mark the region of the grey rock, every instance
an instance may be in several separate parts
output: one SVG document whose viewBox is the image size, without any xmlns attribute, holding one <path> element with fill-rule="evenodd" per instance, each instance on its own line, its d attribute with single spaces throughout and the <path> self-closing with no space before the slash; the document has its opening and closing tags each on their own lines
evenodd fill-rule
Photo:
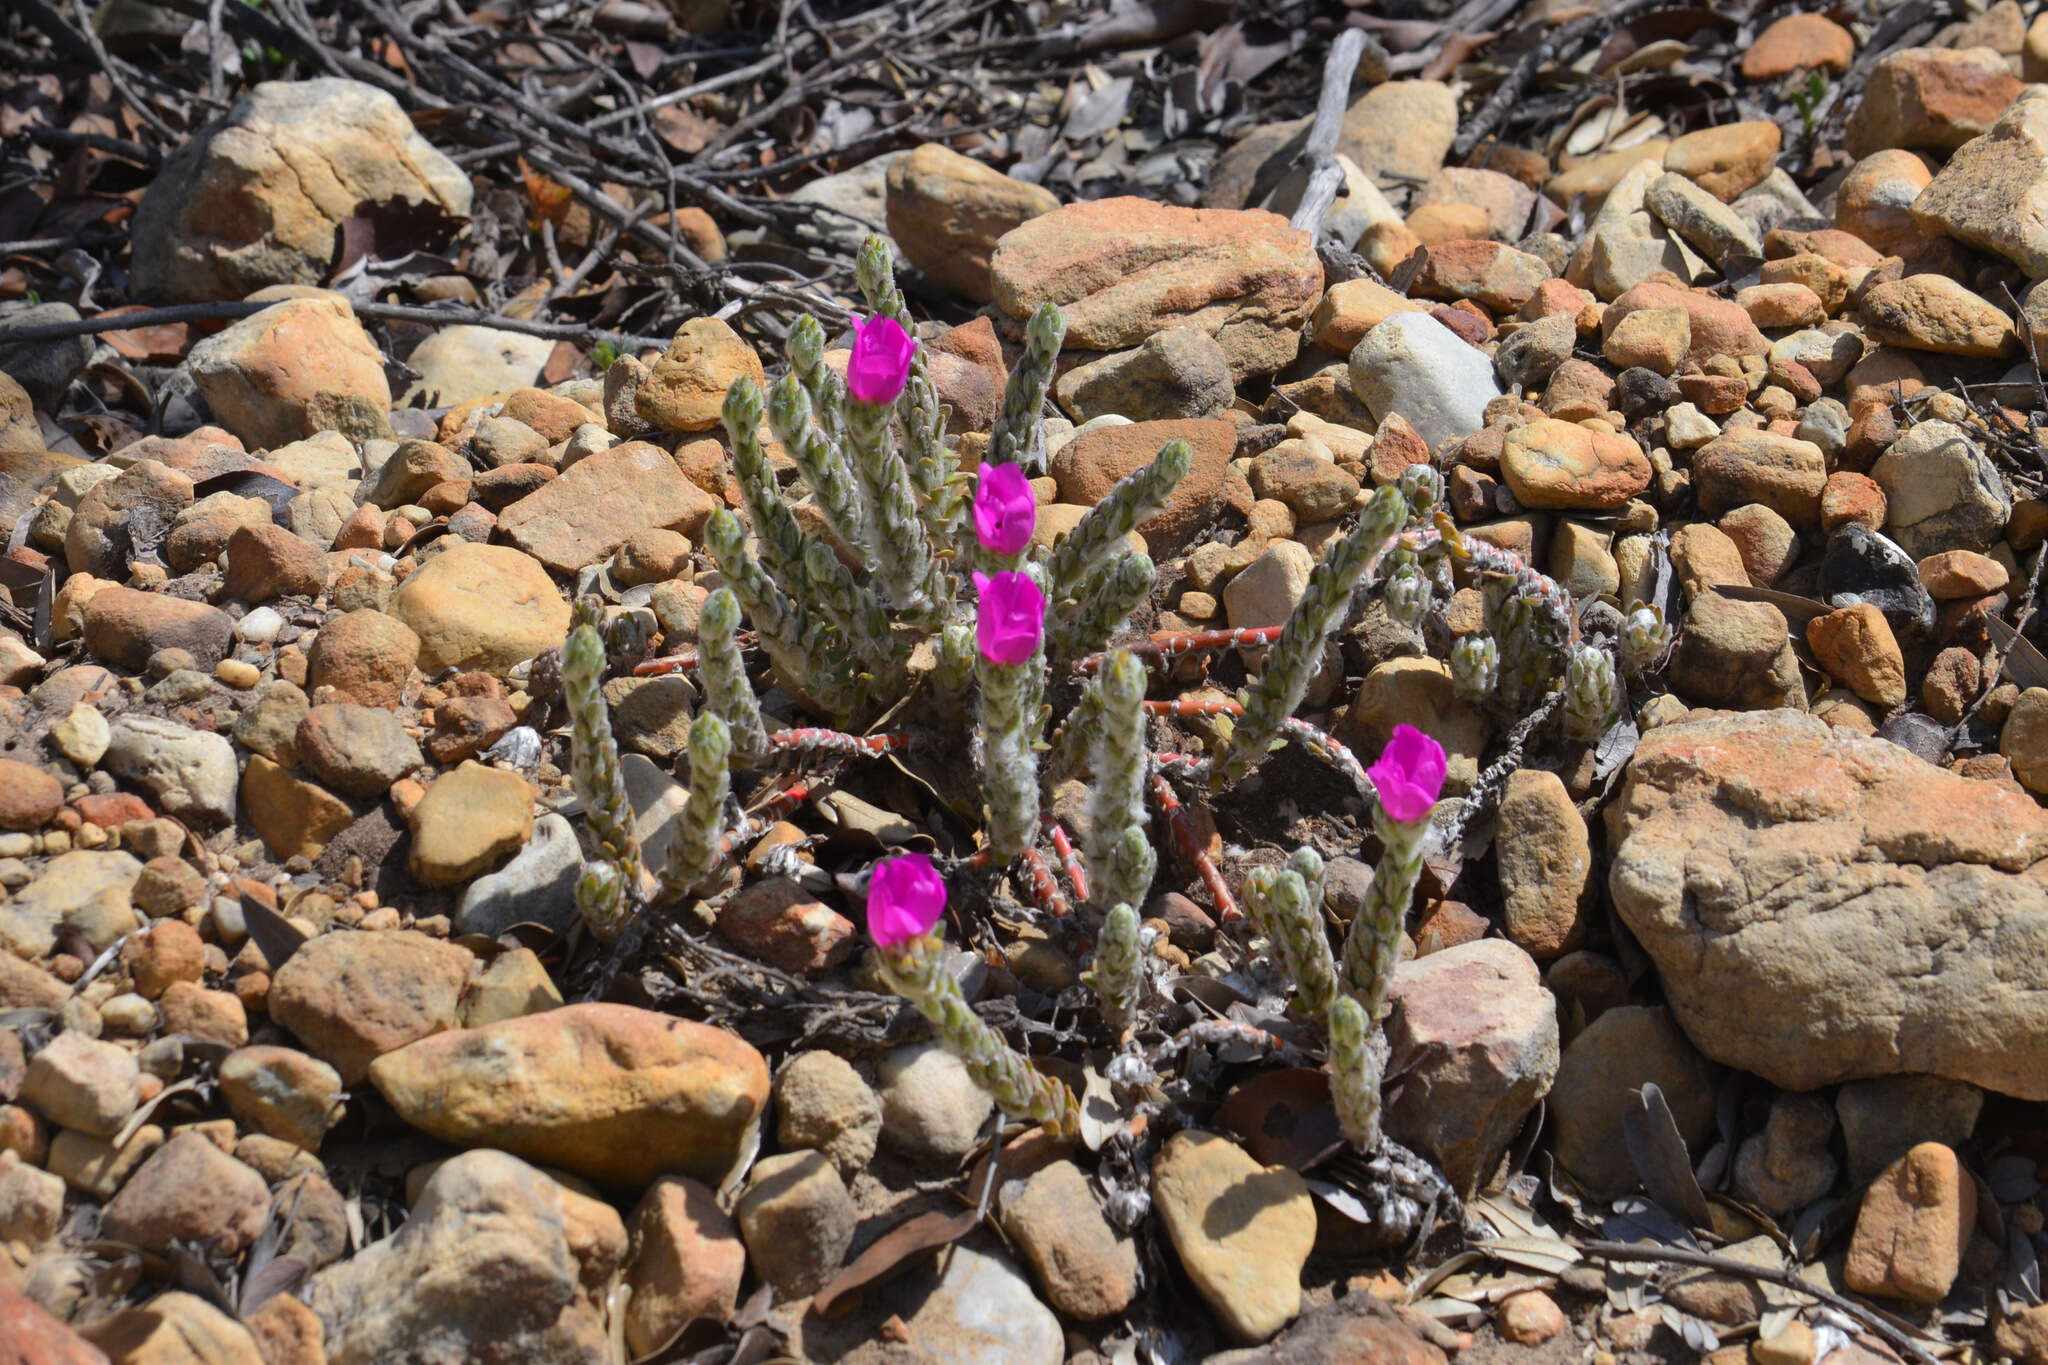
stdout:
<svg viewBox="0 0 2048 1365">
<path fill-rule="evenodd" d="M 755 1272 L 775 1288 L 780 1299 L 798 1298 L 816 1291 L 838 1270 L 853 1237 L 857 1215 L 841 1175 L 821 1152 L 806 1150 L 762 1158 L 754 1164 L 747 1187 L 735 1205 L 735 1218 Z"/>
<path fill-rule="evenodd" d="M 935 1041 L 901 1046 L 884 1055 L 878 1066 L 882 1112 L 882 1137 L 889 1146 L 911 1159 L 955 1166 L 975 1147 L 982 1127 L 993 1107 L 992 1099 L 970 1078 L 962 1061 Z"/>
<path fill-rule="evenodd" d="M 1735 256 L 1762 257 L 1764 248 L 1753 229 L 1735 210 L 1684 176 L 1669 171 L 1652 182 L 1643 196 L 1648 210 L 1718 267 Z"/>
<path fill-rule="evenodd" d="M 1870 475 L 1885 491 L 1888 502 L 1886 531 L 1909 553 L 1919 559 L 1950 549 L 1987 550 L 2001 537 L 2013 508 L 2004 478 L 1979 447 L 1960 427 L 1939 420 L 1921 422 L 1902 434 L 1871 468 Z"/>
<path fill-rule="evenodd" d="M 167 814 L 223 824 L 233 821 L 238 772 L 232 743 L 223 735 L 191 729 L 167 720 L 133 715 L 115 725 L 103 767 L 149 792 Z"/>
<path fill-rule="evenodd" d="M 1713 1130 L 1716 1100 L 1713 1070 L 1661 1007 L 1619 1006 L 1603 1012 L 1565 1047 L 1551 1094 L 1550 1112 L 1555 1124 L 1554 1150 L 1558 1161 L 1594 1196 L 1609 1199 L 1633 1187 L 1639 1178 L 1625 1141 L 1621 1114 L 1644 1083 L 1656 1082 L 1689 1149 L 1699 1152 Z"/>
<path fill-rule="evenodd" d="M 904 1319 L 910 1340 L 920 1343 L 931 1357 L 955 1365 L 1057 1365 L 1066 1358 L 1064 1335 L 1057 1316 L 1035 1297 L 1027 1280 L 1006 1261 L 964 1246 L 954 1246 L 936 1284 L 920 1300 L 904 1304 Z"/>
<path fill-rule="evenodd" d="M 537 819 L 531 840 L 504 868 L 473 881 L 463 894 L 454 922 L 458 933 L 496 936 L 518 922 L 541 923 L 561 934 L 569 931 L 578 918 L 573 889 L 584 864 L 573 826 L 563 816 L 550 813 Z"/>
<path fill-rule="evenodd" d="M 139 924 L 131 899 L 132 888 L 142 873 L 144 864 L 126 852 L 74 849 L 50 861 L 36 878 L 0 905 L 0 946 L 30 960 L 47 955 L 54 947 L 56 926 L 65 923 L 81 931 L 98 948 L 104 949 Z"/>
<path fill-rule="evenodd" d="M 1213 335 L 1201 328 L 1182 326 L 1156 332 L 1137 348 L 1108 354 L 1068 371 L 1055 383 L 1055 395 L 1061 405 L 1078 423 L 1111 412 L 1135 421 L 1217 417 L 1227 411 L 1236 395 L 1229 357 Z"/>
<path fill-rule="evenodd" d="M 79 322 L 81 315 L 75 307 L 63 301 L 31 305 L 0 317 L 0 371 L 16 381 L 40 409 L 56 410 L 71 382 L 90 360 L 94 344 L 90 337 L 80 336 L 64 340 L 10 343 L 6 339 L 8 331 L 53 324 Z"/>
<path fill-rule="evenodd" d="M 1392 986 L 1387 1035 L 1402 1083 L 1385 1117 L 1390 1134 L 1436 1161 L 1462 1195 L 1490 1176 L 1531 1110 L 1548 1093 L 1560 1067 L 1556 1000 L 1542 984 L 1537 966 L 1525 951 L 1502 939 L 1484 939 L 1457 945 L 1399 965 Z"/>
<path fill-rule="evenodd" d="M 871 235 L 879 235 L 889 243 L 893 255 L 898 252 L 886 229 L 887 180 L 889 168 L 910 152 L 901 149 L 879 155 L 847 171 L 810 181 L 790 194 L 789 201 L 819 206 L 812 225 L 823 235 L 850 248 L 857 248 Z M 742 245 L 742 235 L 734 232 L 727 237 L 732 245 Z"/>
<path fill-rule="evenodd" d="M 801 1052 L 784 1065 L 775 1080 L 778 1143 L 783 1149 L 808 1148 L 819 1150 L 848 1178 L 864 1168 L 874 1155 L 883 1120 L 879 1098 L 850 1064 L 835 1054 L 819 1050 Z"/>
<path fill-rule="evenodd" d="M 1823 1096 L 1786 1094 L 1774 1099 L 1764 1130 L 1745 1139 L 1737 1151 L 1733 1169 L 1734 1188 L 1738 1196 L 1775 1215 L 1787 1215 L 1828 1194 L 1840 1172 L 1828 1149 L 1835 1122 L 1834 1110 Z"/>
<path fill-rule="evenodd" d="M 1958 1148 L 1972 1136 L 1984 1102 L 1984 1092 L 1972 1084 L 1929 1075 L 1903 1075 L 1846 1083 L 1836 1093 L 1835 1113 L 1842 1126 L 1851 1185 L 1862 1186 L 1915 1146 L 1928 1141 Z"/>
<path fill-rule="evenodd" d="M 1426 313 L 1395 313 L 1375 326 L 1350 354 L 1349 369 L 1353 390 L 1380 421 L 1396 411 L 1410 422 L 1434 450 L 1475 433 L 1483 426 L 1485 404 L 1500 394 L 1489 358 Z"/>
<path fill-rule="evenodd" d="M 602 1316 L 583 1294 L 588 1273 L 604 1271 L 602 1264 L 579 1266 L 579 1257 L 598 1259 L 582 1237 L 572 1244 L 564 1200 L 575 1199 L 534 1168 L 504 1153 L 485 1149 L 462 1153 L 437 1168 L 400 1231 L 313 1276 L 302 1296 L 322 1321 L 329 1365 L 370 1365 L 403 1359 L 421 1365 L 463 1365 L 482 1360 L 520 1361 L 524 1365 L 606 1365 L 612 1358 Z"/>
<path fill-rule="evenodd" d="M 1576 322 L 1570 314 L 1550 315 L 1521 327 L 1498 347 L 1494 357 L 1495 369 L 1503 385 L 1534 389 L 1544 386 L 1558 367 L 1571 356 L 1577 340 Z"/>
</svg>

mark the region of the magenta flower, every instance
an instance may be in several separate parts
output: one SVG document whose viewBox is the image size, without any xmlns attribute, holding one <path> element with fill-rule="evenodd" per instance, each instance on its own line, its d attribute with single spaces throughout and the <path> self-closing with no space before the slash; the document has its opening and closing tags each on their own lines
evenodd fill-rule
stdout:
<svg viewBox="0 0 2048 1365">
<path fill-rule="evenodd" d="M 1028 479 L 1018 465 L 1004 463 L 982 465 L 974 503 L 974 520 L 979 542 L 989 551 L 1003 555 L 1018 555 L 1028 546 L 1036 519 L 1036 502 Z"/>
<path fill-rule="evenodd" d="M 911 852 L 880 861 L 873 870 L 867 901 L 867 920 L 870 933 L 877 944 L 886 949 L 928 933 L 939 920 L 945 908 L 947 896 L 946 886 L 927 854 Z"/>
<path fill-rule="evenodd" d="M 892 318 L 878 315 L 863 322 L 856 316 L 853 323 L 855 337 L 846 377 L 848 389 L 857 400 L 874 405 L 892 404 L 904 388 L 917 342 Z"/>
<path fill-rule="evenodd" d="M 990 576 L 977 571 L 972 575 L 979 595 L 976 631 L 978 648 L 990 662 L 1002 665 L 1017 665 L 1031 657 L 1041 642 L 1046 601 L 1043 592 L 1026 573 L 1006 571 Z"/>
<path fill-rule="evenodd" d="M 1383 809 L 1394 821 L 1407 822 L 1426 818 L 1437 800 L 1446 777 L 1447 761 L 1443 748 L 1434 738 L 1411 726 L 1400 723 L 1368 773 L 1379 794 Z"/>
</svg>

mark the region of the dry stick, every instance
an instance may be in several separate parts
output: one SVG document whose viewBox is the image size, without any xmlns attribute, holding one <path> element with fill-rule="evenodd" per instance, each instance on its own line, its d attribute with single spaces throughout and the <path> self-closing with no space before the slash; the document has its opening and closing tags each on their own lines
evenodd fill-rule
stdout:
<svg viewBox="0 0 2048 1365">
<path fill-rule="evenodd" d="M 1846 1297 L 1803 1278 L 1794 1271 L 1763 1266 L 1732 1258 L 1667 1246 L 1657 1246 L 1611 1241 L 1592 1241 L 1572 1244 L 1583 1254 L 1607 1261 L 1654 1262 L 1691 1266 L 1731 1275 L 1766 1281 L 1809 1296 L 1827 1306 L 1848 1315 L 1924 1365 L 1943 1365 L 1939 1359 L 1881 1316 Z"/>
<path fill-rule="evenodd" d="M 1305 149 L 1306 164 L 1313 167 L 1305 193 L 1290 221 L 1291 229 L 1308 232 L 1312 241 L 1319 236 L 1326 217 L 1345 176 L 1335 160 L 1335 149 L 1349 97 L 1351 83 L 1365 48 L 1367 37 L 1363 29 L 1347 28 L 1338 36 L 1326 59 L 1317 109 Z"/>
<path fill-rule="evenodd" d="M 577 324 L 551 323 L 508 317 L 481 310 L 370 303 L 352 303 L 357 316 L 376 321 L 417 323 L 427 325 L 472 324 L 554 340 L 605 340 L 617 345 L 665 349 L 669 339 L 637 336 Z M 273 303 L 230 300 L 207 303 L 185 304 L 22 327 L 0 328 L 0 341 L 8 344 L 67 339 L 71 337 L 189 322 L 230 321 L 252 316 Z"/>
<path fill-rule="evenodd" d="M 1464 126 L 1453 143 L 1452 158 L 1461 165 L 1507 115 L 1542 65 L 1577 47 L 1586 38 L 1612 30 L 1661 0 L 1624 0 L 1602 12 L 1565 23 L 1554 30 L 1516 64 L 1484 104 Z"/>
</svg>

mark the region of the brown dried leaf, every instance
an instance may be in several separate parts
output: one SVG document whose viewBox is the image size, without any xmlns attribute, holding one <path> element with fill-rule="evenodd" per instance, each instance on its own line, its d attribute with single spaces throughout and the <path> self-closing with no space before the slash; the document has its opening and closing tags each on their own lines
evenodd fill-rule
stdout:
<svg viewBox="0 0 2048 1365">
<path fill-rule="evenodd" d="M 953 1243 L 980 1223 L 980 1211 L 971 1209 L 952 1216 L 936 1211 L 913 1216 L 882 1236 L 812 1297 L 811 1307 L 814 1312 L 825 1313 L 839 1297 L 881 1279 L 918 1253 Z"/>
</svg>

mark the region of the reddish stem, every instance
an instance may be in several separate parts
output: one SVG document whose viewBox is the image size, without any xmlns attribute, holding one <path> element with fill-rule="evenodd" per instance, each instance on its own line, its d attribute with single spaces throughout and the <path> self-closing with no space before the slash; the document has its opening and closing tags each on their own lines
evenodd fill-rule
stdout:
<svg viewBox="0 0 2048 1365">
<path fill-rule="evenodd" d="M 1045 823 L 1055 850 L 1061 860 L 1077 898 L 1085 902 L 1091 898 L 1085 871 L 1063 826 L 1056 820 L 1048 818 Z"/>
<path fill-rule="evenodd" d="M 1059 888 L 1050 867 L 1035 846 L 1026 849 L 1022 857 L 1032 878 L 1032 892 L 1037 905 L 1056 918 L 1064 918 L 1071 912 L 1071 906 Z"/>
<path fill-rule="evenodd" d="M 1196 868 L 1211 896 L 1221 920 L 1227 923 L 1242 916 L 1222 876 L 1198 840 L 1184 808 L 1170 785 L 1162 775 L 1154 774 L 1152 778 L 1153 791 L 1181 848 Z"/>
</svg>

